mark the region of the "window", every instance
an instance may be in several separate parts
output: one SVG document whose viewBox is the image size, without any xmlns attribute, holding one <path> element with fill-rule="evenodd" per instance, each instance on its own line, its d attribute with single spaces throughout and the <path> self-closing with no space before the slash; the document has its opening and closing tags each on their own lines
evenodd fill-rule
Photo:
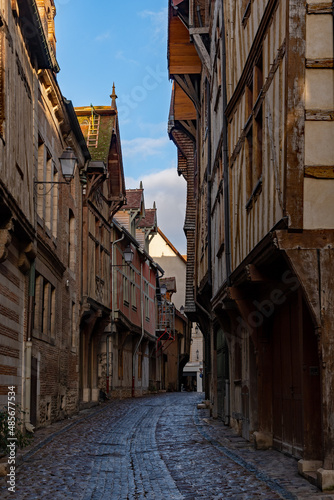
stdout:
<svg viewBox="0 0 334 500">
<path fill-rule="evenodd" d="M 49 230 L 49 236 L 53 235 L 55 237 L 57 236 L 58 218 L 58 185 L 53 183 L 58 181 L 58 172 L 51 155 L 42 138 L 39 135 L 38 150 L 38 161 L 37 180 L 42 184 L 37 184 L 37 213 L 39 217 L 45 224 L 45 228 Z"/>
<path fill-rule="evenodd" d="M 122 262 L 124 271 L 123 272 L 123 301 L 126 306 L 130 305 L 129 304 L 129 287 L 128 270 L 128 266 L 127 266 L 124 258 L 123 257 Z"/>
<path fill-rule="evenodd" d="M 241 345 L 237 342 L 234 347 L 235 358 L 234 361 L 234 377 L 235 381 L 241 381 L 242 377 L 242 354 Z"/>
<path fill-rule="evenodd" d="M 262 182 L 263 134 L 263 108 L 261 100 L 263 81 L 263 57 L 261 52 L 253 69 L 253 74 L 251 83 L 246 86 L 246 123 L 245 128 L 247 132 L 245 144 L 246 150 L 246 188 L 247 198 L 246 209 L 249 210 L 252 206 L 254 201 L 261 190 Z"/>
<path fill-rule="evenodd" d="M 71 344 L 72 348 L 75 348 L 76 346 L 76 323 L 75 306 L 75 302 L 72 301 L 72 305 L 70 313 L 71 315 Z"/>
<path fill-rule="evenodd" d="M 120 349 L 118 351 L 118 377 L 120 380 L 123 379 L 123 351 L 124 350 Z"/>
<path fill-rule="evenodd" d="M 138 351 L 138 379 L 140 380 L 142 377 L 142 364 L 143 358 L 142 351 L 142 347 L 140 344 Z"/>
<path fill-rule="evenodd" d="M 72 210 L 69 210 L 68 232 L 68 268 L 70 268 L 73 272 L 75 268 L 76 257 L 75 246 L 75 231 L 76 227 L 75 222 L 75 218 L 73 213 Z"/>
<path fill-rule="evenodd" d="M 130 272 L 131 288 L 131 304 L 133 309 L 136 309 L 137 307 L 136 294 L 136 274 L 135 270 L 131 268 Z"/>
<path fill-rule="evenodd" d="M 34 327 L 38 332 L 50 338 L 55 338 L 55 324 L 56 318 L 55 314 L 56 298 L 55 287 L 41 275 L 37 274 L 35 281 Z"/>
<path fill-rule="evenodd" d="M 150 315 L 149 300 L 149 284 L 145 279 L 144 286 L 144 293 L 145 311 L 145 316 L 147 321 L 151 320 L 150 319 Z"/>
</svg>

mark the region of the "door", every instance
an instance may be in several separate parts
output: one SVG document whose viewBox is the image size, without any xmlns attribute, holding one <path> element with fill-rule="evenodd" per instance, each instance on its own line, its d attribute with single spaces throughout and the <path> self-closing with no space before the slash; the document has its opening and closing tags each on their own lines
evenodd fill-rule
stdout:
<svg viewBox="0 0 334 500">
<path fill-rule="evenodd" d="M 218 417 L 222 419 L 227 424 L 229 409 L 229 402 L 225 399 L 230 397 L 226 390 L 227 385 L 229 377 L 229 369 L 228 348 L 225 337 L 224 333 L 220 328 L 217 332 L 217 390 L 217 403 Z"/>
<path fill-rule="evenodd" d="M 30 421 L 33 426 L 36 427 L 37 423 L 37 391 L 38 369 L 38 362 L 37 358 L 33 357 L 31 359 L 31 383 L 30 406 Z"/>
<path fill-rule="evenodd" d="M 274 361 L 273 366 L 273 433 L 274 445 L 278 450 L 287 452 L 299 458 L 303 456 L 303 411 L 302 388 L 302 325 L 299 299 L 297 293 L 287 298 L 286 302 L 277 313 L 274 320 L 272 341 Z"/>
</svg>

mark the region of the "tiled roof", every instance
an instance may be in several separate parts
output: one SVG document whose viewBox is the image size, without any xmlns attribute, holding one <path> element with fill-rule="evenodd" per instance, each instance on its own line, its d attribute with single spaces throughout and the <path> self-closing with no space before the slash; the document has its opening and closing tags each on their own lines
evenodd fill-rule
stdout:
<svg viewBox="0 0 334 500">
<path fill-rule="evenodd" d="M 145 212 L 145 217 L 141 219 L 141 220 L 138 226 L 140 228 L 147 228 L 156 227 L 157 223 L 156 213 L 156 209 L 146 209 Z"/>
<path fill-rule="evenodd" d="M 141 204 L 143 200 L 143 189 L 128 189 L 130 190 L 126 190 L 126 198 L 127 202 L 122 208 L 123 210 L 138 209 L 138 211 L 141 207 Z"/>
</svg>

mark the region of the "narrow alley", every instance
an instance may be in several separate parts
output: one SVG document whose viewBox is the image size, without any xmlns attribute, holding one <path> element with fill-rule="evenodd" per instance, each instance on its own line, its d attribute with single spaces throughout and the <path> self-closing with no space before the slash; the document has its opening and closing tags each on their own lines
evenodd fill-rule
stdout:
<svg viewBox="0 0 334 500">
<path fill-rule="evenodd" d="M 56 424 L 37 433 L 35 443 L 23 453 L 23 460 L 17 471 L 17 490 L 14 498 L 21 499 L 135 499 L 167 500 L 172 499 L 246 499 L 261 498 L 266 500 L 283 498 L 288 499 L 320 498 L 328 500 L 334 497 L 323 493 L 299 476 L 296 470 L 295 460 L 273 450 L 257 451 L 245 440 L 237 436 L 221 422 L 208 417 L 208 410 L 197 408 L 197 403 L 202 402 L 203 394 L 184 393 L 165 393 L 133 399 L 116 400 L 82 412 L 72 420 Z M 2 478 L 0 498 L 9 498 L 9 493 Z M 44 438 L 39 438 L 41 432 Z"/>
</svg>

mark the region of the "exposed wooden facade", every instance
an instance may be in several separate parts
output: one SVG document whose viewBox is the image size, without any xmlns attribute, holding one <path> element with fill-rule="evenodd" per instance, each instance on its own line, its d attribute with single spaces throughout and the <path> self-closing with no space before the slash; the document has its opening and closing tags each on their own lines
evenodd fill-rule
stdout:
<svg viewBox="0 0 334 500">
<path fill-rule="evenodd" d="M 334 448 L 330 416 L 333 402 L 330 393 L 334 378 L 332 362 L 333 344 L 333 308 L 331 304 L 332 286 L 329 281 L 333 271 L 332 241 L 334 232 L 333 205 L 333 20 L 330 2 L 300 2 L 289 0 L 201 2 L 185 0 L 170 8 L 169 22 L 176 26 L 175 15 L 188 29 L 188 40 L 183 34 L 183 41 L 193 43 L 201 62 L 201 73 L 189 75 L 190 57 L 188 48 L 182 53 L 189 58 L 182 73 L 170 69 L 170 74 L 193 103 L 198 117 L 189 124 L 182 100 L 172 97 L 170 135 L 178 147 L 179 172 L 186 172 L 186 164 L 181 137 L 192 142 L 195 160 L 193 174 L 187 181 L 194 184 L 192 204 L 195 200 L 196 243 L 187 257 L 194 257 L 194 296 L 192 318 L 200 323 L 206 339 L 205 384 L 207 395 L 214 401 L 213 414 L 217 414 L 257 446 L 273 446 L 300 458 L 299 471 L 306 475 L 312 469 L 322 490 L 334 485 L 333 458 Z M 169 30 L 169 50 L 183 50 L 174 29 Z M 175 59 L 169 59 L 171 69 Z"/>
<path fill-rule="evenodd" d="M 82 403 L 98 402 L 101 387 L 100 384 L 98 356 L 100 352 L 100 346 L 104 333 L 111 321 L 111 307 L 112 302 L 110 277 L 111 271 L 111 262 L 110 243 L 112 239 L 112 217 L 125 201 L 125 185 L 119 131 L 115 89 L 113 89 L 111 106 L 83 107 L 75 109 L 84 137 L 91 155 L 92 160 L 86 167 L 86 185 L 83 196 L 83 232 L 82 236 L 83 274 L 83 304 L 80 325 L 80 393 Z"/>
<path fill-rule="evenodd" d="M 156 208 L 145 210 L 144 191 L 142 186 L 138 189 L 126 190 L 126 203 L 115 215 L 113 221 L 113 235 L 111 247 L 112 257 L 112 270 L 111 274 L 112 288 L 111 334 L 103 349 L 109 361 L 108 374 L 109 372 L 108 389 L 112 397 L 138 396 L 146 393 L 153 388 L 161 388 L 161 376 L 160 361 L 156 357 L 157 290 L 159 278 L 164 273 L 160 266 L 152 260 L 148 252 L 149 242 L 157 231 L 157 223 Z M 122 254 L 129 245 L 134 253 L 132 263 L 127 265 Z"/>
<path fill-rule="evenodd" d="M 55 7 L 53 0 L 38 1 L 37 9 L 34 1 L 1 1 L 0 54 L 0 231 L 0 280 L 1 284 L 0 299 L 0 349 L 1 397 L 4 406 L 9 384 L 16 387 L 17 402 L 25 412 L 23 420 L 27 431 L 75 413 L 78 409 L 78 376 L 75 369 L 78 363 L 78 330 L 80 283 L 79 265 L 80 261 L 81 192 L 80 173 L 89 155 L 88 150 L 80 144 L 82 137 L 71 103 L 62 96 L 55 75 L 59 69 L 55 57 L 54 23 Z M 64 149 L 70 145 L 78 159 L 78 167 L 71 185 L 66 185 L 62 176 L 59 159 Z M 37 33 L 32 38 L 25 28 L 27 24 Z M 44 22 L 47 13 L 48 23 Z"/>
</svg>

